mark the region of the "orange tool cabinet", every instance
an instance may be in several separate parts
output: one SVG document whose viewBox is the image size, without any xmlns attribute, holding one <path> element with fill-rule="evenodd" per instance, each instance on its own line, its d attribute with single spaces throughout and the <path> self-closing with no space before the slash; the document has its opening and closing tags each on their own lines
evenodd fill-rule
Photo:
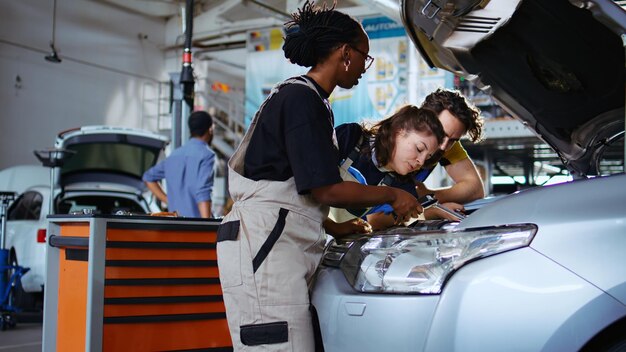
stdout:
<svg viewBox="0 0 626 352">
<path fill-rule="evenodd" d="M 43 335 L 43 351 L 178 351 L 183 350 L 232 351 L 232 344 L 228 330 L 219 279 L 215 245 L 218 220 L 137 216 L 89 215 L 49 215 Z"/>
</svg>

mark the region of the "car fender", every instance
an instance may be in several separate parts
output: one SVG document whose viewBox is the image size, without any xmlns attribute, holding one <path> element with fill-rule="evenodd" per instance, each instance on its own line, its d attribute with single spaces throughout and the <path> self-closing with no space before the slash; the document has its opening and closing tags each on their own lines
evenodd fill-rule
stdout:
<svg viewBox="0 0 626 352">
<path fill-rule="evenodd" d="M 552 350 L 578 350 L 590 339 L 606 326 L 626 315 L 626 307 L 604 292 L 531 248 L 524 248 L 481 259 L 464 266 L 451 277 L 444 288 L 433 319 L 426 343 L 425 351 L 463 351 L 474 350 L 487 351 L 520 350 L 529 351 Z M 489 331 L 500 332 L 489 335 Z M 567 329 L 573 326 L 577 329 Z"/>
</svg>

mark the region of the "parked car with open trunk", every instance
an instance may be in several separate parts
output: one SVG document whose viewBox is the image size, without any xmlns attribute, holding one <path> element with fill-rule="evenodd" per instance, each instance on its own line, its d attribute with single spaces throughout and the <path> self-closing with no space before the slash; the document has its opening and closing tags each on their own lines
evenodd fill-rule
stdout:
<svg viewBox="0 0 626 352">
<path fill-rule="evenodd" d="M 109 214 L 114 214 L 118 212 L 140 214 L 159 210 L 157 206 L 146 197 L 146 189 L 141 179 L 144 171 L 155 164 L 168 141 L 166 137 L 146 131 L 134 129 L 103 126 L 89 126 L 61 132 L 57 137 L 54 148 L 75 152 L 55 171 L 53 209 L 50 211 L 50 184 L 35 184 L 28 188 L 13 202 L 8 211 L 6 245 L 11 263 L 31 268 L 22 278 L 20 287 L 14 287 L 13 297 L 18 305 L 24 307 L 31 307 L 41 301 L 45 279 L 46 217 L 50 214 L 69 214 L 79 212 Z M 36 168 L 30 167 L 23 168 L 24 172 L 32 173 Z M 38 172 L 49 172 L 47 168 Z"/>
</svg>

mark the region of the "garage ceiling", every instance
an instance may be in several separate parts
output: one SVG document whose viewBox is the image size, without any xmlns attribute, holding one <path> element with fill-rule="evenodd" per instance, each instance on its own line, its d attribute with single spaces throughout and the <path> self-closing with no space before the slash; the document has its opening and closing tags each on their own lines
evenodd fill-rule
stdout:
<svg viewBox="0 0 626 352">
<path fill-rule="evenodd" d="M 245 55 L 233 55 L 231 50 L 242 50 L 245 44 L 245 32 L 275 26 L 279 26 L 290 19 L 290 14 L 303 5 L 306 0 L 194 0 L 194 31 L 193 44 L 196 54 L 204 53 L 201 59 L 211 59 L 215 63 L 229 61 L 230 66 L 235 65 L 236 71 L 241 71 L 245 61 Z M 176 17 L 181 18 L 185 11 L 185 0 L 91 0 L 99 3 L 132 13 L 159 20 L 166 21 Z M 336 8 L 357 17 L 384 14 L 399 21 L 399 0 L 337 0 Z M 183 45 L 183 36 L 179 35 L 174 42 L 170 41 L 165 44 L 164 51 L 181 50 Z M 332 4 L 334 0 L 325 0 L 326 4 Z M 232 67 L 223 69 L 230 71 Z M 317 0 L 319 5 L 323 0 Z M 226 56 L 228 61 L 221 57 Z M 206 54 L 211 52 L 210 57 Z"/>
<path fill-rule="evenodd" d="M 194 0 L 194 47 L 207 51 L 211 50 L 226 50 L 238 46 L 246 38 L 242 35 L 247 31 L 281 25 L 291 18 L 290 14 L 303 5 L 305 0 Z M 91 0 L 99 3 L 132 13 L 155 19 L 166 21 L 176 17 L 181 18 L 185 12 L 185 0 Z M 384 14 L 399 21 L 399 0 L 337 0 L 336 8 L 341 9 L 354 16 L 364 16 L 380 14 Z M 182 49 L 182 43 L 178 37 L 175 43 L 166 43 L 165 51 Z M 326 0 L 331 5 L 334 0 Z"/>
<path fill-rule="evenodd" d="M 194 0 L 195 16 L 208 12 L 215 11 L 219 12 L 218 16 L 222 19 L 230 22 L 243 21 L 255 19 L 262 19 L 271 16 L 283 19 L 292 11 L 287 9 L 294 9 L 302 5 L 303 1 L 291 0 Z M 167 19 L 173 16 L 180 14 L 185 5 L 185 0 L 93 0 L 95 1 L 129 11 L 135 13 L 151 17 Z M 337 6 L 339 8 L 352 7 L 358 5 L 360 1 L 341 0 Z M 331 0 L 327 2 L 332 4 Z"/>
</svg>

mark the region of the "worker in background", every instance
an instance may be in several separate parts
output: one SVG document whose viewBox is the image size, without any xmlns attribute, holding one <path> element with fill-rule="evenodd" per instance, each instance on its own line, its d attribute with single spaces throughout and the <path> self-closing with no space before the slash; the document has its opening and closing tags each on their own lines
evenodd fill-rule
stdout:
<svg viewBox="0 0 626 352">
<path fill-rule="evenodd" d="M 286 58 L 298 65 L 311 68 L 306 75 L 295 77 L 278 84 L 259 108 L 242 142 L 229 162 L 229 192 L 235 202 L 218 229 L 217 240 L 218 264 L 228 324 L 235 351 L 286 351 L 311 352 L 316 350 L 308 287 L 321 257 L 326 240 L 322 224 L 328 215 L 329 207 L 359 207 L 390 203 L 401 220 L 416 216 L 423 210 L 413 195 L 399 188 L 372 186 L 342 180 L 340 174 L 338 149 L 333 127 L 333 113 L 327 99 L 337 86 L 348 89 L 355 85 L 374 60 L 369 54 L 369 40 L 359 21 L 326 5 L 317 6 L 308 0 L 285 26 L 286 39 L 283 48 Z"/>
<path fill-rule="evenodd" d="M 214 172 L 215 154 L 210 146 L 213 136 L 213 121 L 211 115 L 204 111 L 196 111 L 189 116 L 188 123 L 191 138 L 182 146 L 173 151 L 168 157 L 144 173 L 143 180 L 151 192 L 162 202 L 167 204 L 169 211 L 178 213 L 182 217 L 211 218 L 211 196 L 214 180 Z M 167 187 L 167 196 L 164 192 L 159 182 L 165 178 Z"/>
</svg>

